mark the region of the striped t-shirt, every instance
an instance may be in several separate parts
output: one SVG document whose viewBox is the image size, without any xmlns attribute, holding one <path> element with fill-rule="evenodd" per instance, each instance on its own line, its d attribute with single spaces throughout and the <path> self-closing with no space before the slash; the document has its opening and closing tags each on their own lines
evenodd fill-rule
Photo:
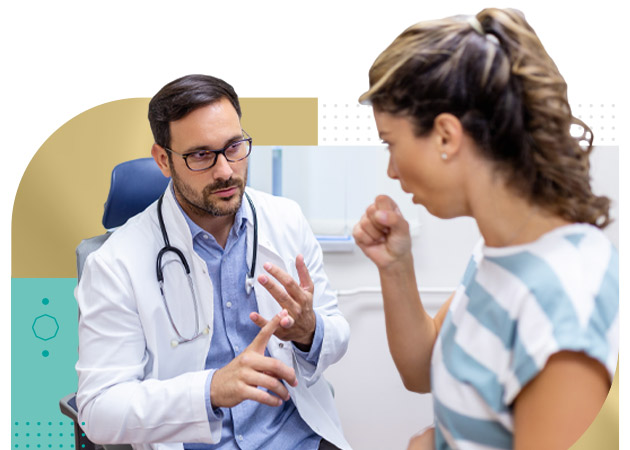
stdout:
<svg viewBox="0 0 630 450">
<path fill-rule="evenodd" d="M 442 326 L 432 356 L 431 379 L 434 402 L 436 448 L 508 449 L 513 447 L 513 424 L 512 404 L 522 388 L 542 370 L 550 356 L 562 350 L 583 352 L 605 365 L 612 380 L 617 364 L 619 316 L 618 252 L 601 231 L 594 226 L 583 224 L 572 224 L 552 230 L 533 243 L 501 248 L 486 247 L 482 241 L 477 245 Z"/>
</svg>

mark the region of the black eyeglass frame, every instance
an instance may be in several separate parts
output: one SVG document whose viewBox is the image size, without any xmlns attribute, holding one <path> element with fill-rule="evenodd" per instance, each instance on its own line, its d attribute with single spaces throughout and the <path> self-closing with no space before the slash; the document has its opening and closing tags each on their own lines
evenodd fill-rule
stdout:
<svg viewBox="0 0 630 450">
<path fill-rule="evenodd" d="M 218 150 L 199 150 L 183 154 L 175 151 L 165 146 L 162 146 L 165 150 L 173 154 L 175 154 L 183 158 L 188 169 L 192 171 L 203 171 L 212 168 L 217 162 L 219 154 L 222 154 L 228 162 L 232 163 L 244 160 L 251 154 L 253 140 L 249 134 L 244 130 L 242 129 L 243 132 L 247 137 L 243 139 L 234 141 L 230 143 L 222 149 Z M 188 162 L 188 157 L 193 154 L 200 152 L 214 153 L 214 159 L 211 165 L 207 167 L 199 169 L 195 169 L 191 168 Z M 249 146 L 247 154 L 241 158 L 234 160 L 228 158 L 226 154 L 227 149 L 240 142 L 248 142 Z"/>
</svg>

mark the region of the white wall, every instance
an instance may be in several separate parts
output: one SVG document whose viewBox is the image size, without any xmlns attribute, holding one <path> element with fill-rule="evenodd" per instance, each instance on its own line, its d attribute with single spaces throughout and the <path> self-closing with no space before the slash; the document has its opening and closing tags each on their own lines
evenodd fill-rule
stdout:
<svg viewBox="0 0 630 450">
<path fill-rule="evenodd" d="M 413 247 L 416 274 L 422 299 L 430 314 L 434 314 L 456 286 L 464 272 L 472 247 L 479 238 L 477 227 L 471 218 L 442 220 L 429 215 L 424 208 L 412 204 L 408 196 L 401 191 L 397 182 L 388 179 L 385 174 L 387 153 L 380 147 L 350 148 L 316 148 L 294 147 L 283 151 L 283 195 L 299 201 L 307 217 L 314 220 L 313 227 L 321 230 L 326 218 L 337 223 L 345 221 L 346 225 L 337 228 L 350 230 L 377 193 L 387 193 L 398 201 L 405 216 L 414 222 Z M 392 361 L 387 345 L 378 276 L 375 267 L 355 245 L 351 252 L 324 253 L 325 268 L 334 289 L 339 290 L 339 306 L 350 324 L 352 335 L 347 355 L 327 371 L 326 376 L 335 388 L 337 404 L 346 435 L 352 445 L 358 449 L 404 448 L 410 436 L 423 427 L 430 424 L 433 418 L 431 396 L 412 393 L 405 390 Z M 591 154 L 593 191 L 613 198 L 612 216 L 618 219 L 619 179 L 617 168 L 619 163 L 619 147 L 599 146 Z M 270 172 L 271 148 L 255 148 L 250 170 L 252 186 L 271 192 Z M 618 247 L 618 220 L 604 230 L 613 243 Z"/>
</svg>

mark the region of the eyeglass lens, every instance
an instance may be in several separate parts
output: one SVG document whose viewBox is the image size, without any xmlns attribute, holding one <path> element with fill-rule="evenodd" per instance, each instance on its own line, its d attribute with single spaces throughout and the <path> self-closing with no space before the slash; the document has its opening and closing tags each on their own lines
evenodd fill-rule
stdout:
<svg viewBox="0 0 630 450">
<path fill-rule="evenodd" d="M 242 140 L 233 143 L 221 151 L 202 150 L 186 154 L 186 162 L 191 170 L 202 170 L 210 167 L 214 165 L 219 153 L 223 153 L 228 162 L 236 162 L 241 160 L 248 156 L 251 148 L 251 142 L 248 140 Z"/>
</svg>

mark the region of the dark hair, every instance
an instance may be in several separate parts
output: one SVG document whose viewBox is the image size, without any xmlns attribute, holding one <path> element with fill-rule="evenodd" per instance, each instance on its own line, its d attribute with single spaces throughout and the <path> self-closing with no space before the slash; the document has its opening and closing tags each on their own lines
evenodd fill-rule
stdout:
<svg viewBox="0 0 630 450">
<path fill-rule="evenodd" d="M 603 228 L 609 223 L 609 198 L 592 194 L 589 173 L 589 154 L 592 149 L 593 134 L 587 125 L 573 116 L 568 102 L 566 83 L 535 33 L 519 10 L 489 8 L 472 17 L 461 16 L 419 23 L 408 28 L 377 58 L 369 72 L 370 89 L 360 97 L 361 102 L 369 101 L 375 109 L 407 117 L 412 121 L 415 133 L 419 136 L 429 133 L 438 114 L 446 112 L 457 116 L 465 130 L 475 141 L 483 156 L 494 162 L 510 187 L 533 203 L 557 214 L 569 221 L 591 223 Z M 581 129 L 581 136 L 572 136 L 571 127 Z"/>
<path fill-rule="evenodd" d="M 170 147 L 170 122 L 179 120 L 195 109 L 211 104 L 223 98 L 227 98 L 232 104 L 240 119 L 241 111 L 238 96 L 231 85 L 220 79 L 211 76 L 194 74 L 179 78 L 165 85 L 151 100 L 149 104 L 148 116 L 155 143 L 163 147 Z"/>
</svg>

